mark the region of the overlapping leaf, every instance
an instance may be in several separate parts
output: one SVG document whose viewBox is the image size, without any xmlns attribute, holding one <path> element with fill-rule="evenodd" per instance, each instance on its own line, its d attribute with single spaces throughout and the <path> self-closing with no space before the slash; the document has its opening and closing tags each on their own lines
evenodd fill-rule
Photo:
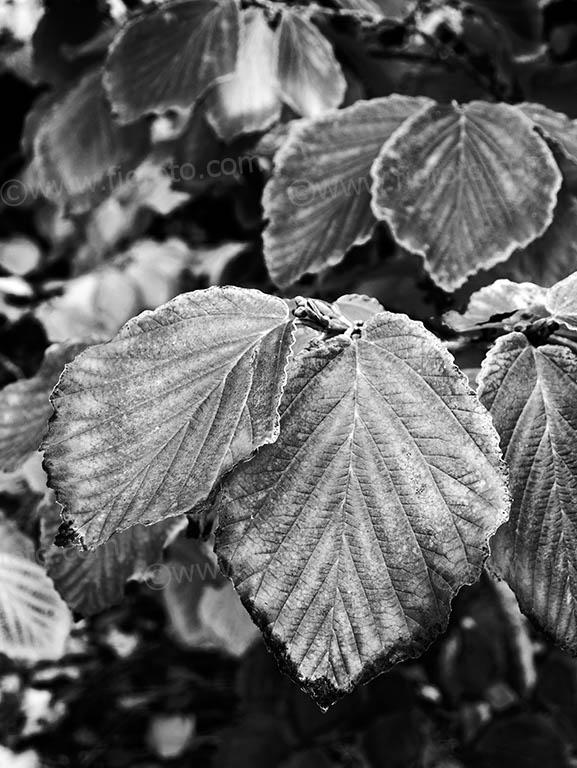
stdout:
<svg viewBox="0 0 577 768">
<path fill-rule="evenodd" d="M 425 257 L 427 268 L 433 278 L 442 288 L 451 291 L 463 284 L 469 275 L 507 259 L 517 247 L 526 246 L 545 231 L 552 220 L 561 180 L 561 175 L 550 149 L 534 130 L 531 121 L 514 107 L 473 101 L 466 105 L 433 105 L 425 108 L 404 124 L 385 144 L 373 169 L 373 209 L 376 216 L 388 222 L 398 242 L 407 249 Z"/>
<path fill-rule="evenodd" d="M 234 76 L 220 83 L 213 88 L 207 98 L 207 118 L 220 137 L 228 141 L 240 134 L 263 130 L 280 117 L 281 107 L 279 88 L 275 72 L 276 61 L 275 38 L 261 9 L 251 8 L 241 13 L 241 31 L 237 65 Z"/>
<path fill-rule="evenodd" d="M 62 548 L 54 545 L 54 539 L 61 522 L 60 509 L 50 494 L 40 506 L 39 513 L 41 520 L 42 542 L 45 568 L 60 594 L 70 608 L 84 616 L 93 615 L 122 601 L 126 582 L 130 579 L 142 579 L 150 566 L 162 563 L 162 552 L 171 533 L 180 524 L 176 518 L 149 526 L 136 525 L 114 536 L 107 542 L 93 551 L 83 551 L 73 547 Z"/>
<path fill-rule="evenodd" d="M 8 385 L 0 391 L 0 471 L 14 471 L 27 459 L 30 454 L 38 449 L 48 424 L 48 420 L 53 411 L 50 402 L 50 395 L 65 365 L 84 349 L 85 345 L 72 343 L 52 345 L 46 352 L 42 366 L 36 375 L 28 379 L 23 379 Z"/>
<path fill-rule="evenodd" d="M 556 321 L 564 324 L 573 330 L 577 330 L 577 272 L 558 283 L 548 290 L 545 305 L 550 314 Z"/>
<path fill-rule="evenodd" d="M 512 508 L 509 523 L 501 528 L 491 546 L 493 561 L 514 590 L 522 609 L 561 644 L 573 652 L 577 651 L 577 518 L 577 356 L 567 347 L 552 345 L 532 347 L 524 335 L 515 332 L 499 340 L 484 362 L 479 390 L 481 400 L 490 411 L 501 438 L 501 445 L 509 467 Z"/>
<path fill-rule="evenodd" d="M 140 16 L 126 25 L 111 49 L 106 68 L 105 84 L 114 107 L 121 121 L 129 122 L 149 113 L 160 113 L 172 108 L 190 108 L 211 85 L 234 72 L 236 65 L 239 27 L 238 8 L 235 0 L 175 0 Z"/>
<path fill-rule="evenodd" d="M 346 81 L 330 44 L 314 24 L 302 15 L 284 10 L 276 33 L 277 43 L 277 69 L 279 85 L 285 102 L 297 113 L 305 117 L 316 117 L 340 105 L 344 97 L 346 89 Z"/>
<path fill-rule="evenodd" d="M 102 72 L 98 69 L 85 76 L 63 99 L 57 100 L 42 121 L 34 139 L 34 147 L 39 173 L 39 193 L 60 204 L 71 203 L 79 209 L 89 206 L 96 199 L 107 196 L 123 181 L 125 173 L 135 167 L 147 154 L 149 147 L 148 127 L 143 123 L 121 126 L 114 122 L 109 104 L 102 88 Z"/>
<path fill-rule="evenodd" d="M 528 103 L 524 103 L 516 106 L 528 117 L 543 131 L 545 135 L 559 146 L 569 160 L 577 164 L 577 121 L 571 119 L 562 113 L 556 112 L 540 104 Z"/>
<path fill-rule="evenodd" d="M 460 586 L 478 578 L 487 549 L 487 539 L 507 515 L 508 501 L 496 435 L 489 418 L 440 343 L 420 325 L 403 316 L 380 313 L 367 322 L 359 338 L 338 337 L 310 348 L 294 359 L 281 406 L 281 433 L 276 445 L 262 448 L 251 462 L 239 466 L 224 483 L 216 503 L 220 518 L 216 549 L 224 572 L 229 575 L 257 624 L 287 670 L 324 708 L 345 692 L 400 660 L 419 654 L 447 623 L 451 599 Z"/>
<path fill-rule="evenodd" d="M 444 319 L 452 328 L 458 331 L 466 331 L 490 321 L 494 318 L 501 318 L 512 315 L 518 311 L 528 310 L 533 307 L 540 306 L 544 307 L 547 294 L 547 290 L 532 283 L 516 283 L 509 280 L 499 279 L 490 285 L 483 288 L 473 294 L 464 313 L 452 311 L 445 314 Z"/>
<path fill-rule="evenodd" d="M 138 523 L 149 524 L 190 511 L 207 497 L 214 486 L 235 464 L 249 457 L 256 448 L 278 437 L 278 407 L 293 335 L 286 302 L 255 291 L 231 288 L 214 288 L 182 295 L 153 312 L 146 312 L 129 322 L 111 342 L 88 349 L 68 367 L 54 394 L 55 415 L 46 442 L 45 463 L 58 498 L 86 545 L 92 548 L 106 541 L 115 533 Z"/>
<path fill-rule="evenodd" d="M 404 121 L 430 101 L 424 99 L 393 96 L 368 102 L 359 102 L 351 107 L 314 120 L 304 120 L 292 127 L 289 137 L 276 157 L 274 175 L 265 190 L 263 205 L 269 222 L 264 234 L 265 257 L 272 279 L 281 286 L 289 285 L 307 272 L 317 272 L 339 262 L 351 246 L 367 239 L 376 221 L 370 209 L 370 169 L 382 145 Z"/>
</svg>

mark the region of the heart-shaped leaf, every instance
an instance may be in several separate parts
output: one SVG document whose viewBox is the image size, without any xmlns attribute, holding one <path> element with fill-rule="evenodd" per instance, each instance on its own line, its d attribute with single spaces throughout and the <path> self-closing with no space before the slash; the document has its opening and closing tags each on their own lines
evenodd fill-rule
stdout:
<svg viewBox="0 0 577 768">
<path fill-rule="evenodd" d="M 217 482 L 237 463 L 248 458 L 259 447 L 278 436 L 278 410 L 293 333 L 286 302 L 256 291 L 232 288 L 213 288 L 182 295 L 153 312 L 146 312 L 129 322 L 111 342 L 87 349 L 65 370 L 52 399 L 56 411 L 46 442 L 45 465 L 60 504 L 87 546 L 92 548 L 105 542 L 114 534 L 137 523 L 150 524 L 191 510 L 206 499 Z"/>
<path fill-rule="evenodd" d="M 577 356 L 568 348 L 554 345 L 532 346 L 523 334 L 514 333 L 501 338 L 489 353 L 483 365 L 479 386 L 480 399 L 490 411 L 495 425 L 501 437 L 501 444 L 509 469 L 512 506 L 509 523 L 501 528 L 491 544 L 492 558 L 497 570 L 506 578 L 516 595 L 522 610 L 564 647 L 577 652 L 577 519 Z"/>
<path fill-rule="evenodd" d="M 269 223 L 264 233 L 265 256 L 272 279 L 280 286 L 289 285 L 308 272 L 318 272 L 341 261 L 350 246 L 367 240 L 376 222 L 370 208 L 370 168 L 383 144 L 411 115 L 431 102 L 426 99 L 392 96 L 386 98 L 357 103 L 350 107 L 314 120 L 303 120 L 293 125 L 288 138 L 275 158 L 275 172 L 265 190 L 263 204 Z"/>
<path fill-rule="evenodd" d="M 397 241 L 408 250 L 425 257 L 427 268 L 435 282 L 446 290 L 453 291 L 465 282 L 469 275 L 507 259 L 517 247 L 526 246 L 545 231 L 552 220 L 562 179 L 551 150 L 534 130 L 531 121 L 520 111 L 509 105 L 472 102 L 463 106 L 436 104 L 424 109 L 409 120 L 385 144 L 373 169 L 373 209 L 376 216 L 388 222 Z"/>
<path fill-rule="evenodd" d="M 339 106 L 344 97 L 347 85 L 340 66 L 328 41 L 311 21 L 303 16 L 286 9 L 282 12 L 281 21 L 277 30 L 277 71 L 279 84 L 284 100 L 297 114 L 313 118 Z"/>
<path fill-rule="evenodd" d="M 52 408 L 49 397 L 65 365 L 84 349 L 84 344 L 54 344 L 46 351 L 43 363 L 36 375 L 29 379 L 23 379 L 8 385 L 0 391 L 0 471 L 14 471 L 27 459 L 32 452 L 38 450 L 52 412 Z"/>
<path fill-rule="evenodd" d="M 220 522 L 216 547 L 222 569 L 231 578 L 247 608 L 286 670 L 325 708 L 343 694 L 397 662 L 418 655 L 447 624 L 452 597 L 461 586 L 477 579 L 487 552 L 487 539 L 506 518 L 508 500 L 496 435 L 489 418 L 442 345 L 420 325 L 403 316 L 380 313 L 367 322 L 360 335 L 340 336 L 312 346 L 293 359 L 281 407 L 281 433 L 276 445 L 262 448 L 251 462 L 239 466 L 224 483 L 216 502 Z"/>
<path fill-rule="evenodd" d="M 142 14 L 125 26 L 112 46 L 106 66 L 105 84 L 114 108 L 122 122 L 129 122 L 149 113 L 161 113 L 172 108 L 189 109 L 211 85 L 234 72 L 236 65 L 239 27 L 238 8 L 235 0 L 176 0 Z"/>
</svg>

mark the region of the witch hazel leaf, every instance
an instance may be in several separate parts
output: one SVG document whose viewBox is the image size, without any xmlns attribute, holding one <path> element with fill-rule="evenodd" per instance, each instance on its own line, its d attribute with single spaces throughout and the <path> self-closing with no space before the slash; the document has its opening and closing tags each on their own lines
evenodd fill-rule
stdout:
<svg viewBox="0 0 577 768">
<path fill-rule="evenodd" d="M 461 332 L 468 331 L 495 319 L 500 320 L 515 314 L 519 311 L 525 311 L 530 312 L 532 308 L 544 307 L 547 294 L 547 290 L 531 283 L 516 283 L 506 279 L 499 279 L 490 285 L 483 288 L 473 294 L 470 299 L 466 311 L 462 313 L 452 311 L 445 314 L 443 318 L 446 323 L 456 331 Z"/>
<path fill-rule="evenodd" d="M 239 29 L 238 8 L 235 0 L 176 0 L 142 14 L 125 26 L 112 46 L 107 62 L 104 82 L 114 108 L 122 122 L 129 122 L 149 113 L 161 113 L 174 108 L 189 109 L 214 83 L 233 74 L 236 66 Z"/>
<path fill-rule="evenodd" d="M 40 565 L 20 556 L 0 551 L 0 652 L 10 657 L 34 662 L 42 660 L 57 659 L 63 654 L 71 623 L 69 611 Z"/>
<path fill-rule="evenodd" d="M 463 106 L 435 104 L 424 109 L 403 125 L 386 143 L 372 169 L 373 182 L 373 210 L 376 217 L 388 223 L 398 243 L 410 251 L 422 255 L 432 279 L 445 290 L 453 291 L 465 282 L 468 276 L 507 259 L 516 248 L 526 246 L 545 231 L 552 220 L 562 179 L 551 150 L 533 129 L 532 122 L 521 112 L 510 105 L 472 102 Z M 532 160 L 530 173 L 526 163 L 527 156 Z"/>
<path fill-rule="evenodd" d="M 271 277 L 277 285 L 288 286 L 308 272 L 318 272 L 340 262 L 349 248 L 369 238 L 375 222 L 370 206 L 370 168 L 384 142 L 411 116 L 425 105 L 432 104 L 428 99 L 396 96 L 357 103 L 350 107 L 319 118 L 300 121 L 292 125 L 288 138 L 275 158 L 275 171 L 265 189 L 263 203 L 268 225 L 264 233 L 265 258 Z"/>
<path fill-rule="evenodd" d="M 571 119 L 562 113 L 556 112 L 540 104 L 528 103 L 523 103 L 515 107 L 522 112 L 551 140 L 559 146 L 567 158 L 577 164 L 577 121 Z"/>
<path fill-rule="evenodd" d="M 56 101 L 42 122 L 34 138 L 34 152 L 39 174 L 39 191 L 47 198 L 61 205 L 70 204 L 76 210 L 84 210 L 100 198 L 108 197 L 123 180 L 124 174 L 133 169 L 144 159 L 149 150 L 148 128 L 143 122 L 121 127 L 113 121 L 101 81 L 102 75 L 99 69 L 87 75 L 62 98 Z"/>
<path fill-rule="evenodd" d="M 277 59 L 277 75 L 283 99 L 297 114 L 313 118 L 339 106 L 344 98 L 347 84 L 340 66 L 328 41 L 311 21 L 303 16 L 284 8 L 276 35 Z"/>
<path fill-rule="evenodd" d="M 230 288 L 213 288 L 181 295 L 153 312 L 145 312 L 129 322 L 111 342 L 88 349 L 67 368 L 52 397 L 55 412 L 45 444 L 45 466 L 59 502 L 64 506 L 64 513 L 89 549 L 107 541 L 112 535 L 137 523 L 149 525 L 190 511 L 206 499 L 217 482 L 239 462 L 249 458 L 257 448 L 278 438 L 278 406 L 285 380 L 285 371 L 293 336 L 287 303 L 253 290 Z"/>
<path fill-rule="evenodd" d="M 41 542 L 44 558 L 44 565 L 58 592 L 72 610 L 84 616 L 94 615 L 120 602 L 123 597 L 126 582 L 131 579 L 146 579 L 150 574 L 150 566 L 162 566 L 163 549 L 176 530 L 185 525 L 185 521 L 174 518 L 150 526 L 136 525 L 112 537 L 109 541 L 92 551 L 85 551 L 72 547 L 56 547 L 54 540 L 62 521 L 59 506 L 50 493 L 38 508 L 41 522 Z"/>
<path fill-rule="evenodd" d="M 20 467 L 32 453 L 38 449 L 48 425 L 48 421 L 53 411 L 50 401 L 50 395 L 65 365 L 72 360 L 86 347 L 82 344 L 70 343 L 52 345 L 46 352 L 43 363 L 35 376 L 12 383 L 0 390 L 0 471 L 11 472 Z"/>
<path fill-rule="evenodd" d="M 279 119 L 282 107 L 277 79 L 275 75 L 275 38 L 261 9 L 249 8 L 241 13 L 240 38 L 237 66 L 233 76 L 218 84 L 210 91 L 205 102 L 206 116 L 209 122 L 219 136 L 226 141 L 230 141 L 240 134 L 262 131 Z"/>
<path fill-rule="evenodd" d="M 477 580 L 487 553 L 487 540 L 507 517 L 509 503 L 497 437 L 489 417 L 439 341 L 417 323 L 404 316 L 381 312 L 366 323 L 358 335 L 341 335 L 303 351 L 292 363 L 281 406 L 281 432 L 276 445 L 263 447 L 249 463 L 240 465 L 225 481 L 215 501 L 220 523 L 215 546 L 223 572 L 229 576 L 284 669 L 323 707 L 399 661 L 419 655 L 447 624 L 452 598 L 460 587 Z"/>
<path fill-rule="evenodd" d="M 559 194 L 558 201 L 553 220 L 543 235 L 534 241 L 526 248 L 516 251 L 506 263 L 498 265 L 494 271 L 520 281 L 529 279 L 542 286 L 549 287 L 577 270 L 577 200 L 564 185 Z"/>
<path fill-rule="evenodd" d="M 577 330 L 577 272 L 558 283 L 548 290 L 545 306 L 554 320 L 565 325 L 573 330 Z"/>
<path fill-rule="evenodd" d="M 507 580 L 517 596 L 521 609 L 562 646 L 573 653 L 577 652 L 577 522 L 574 515 L 577 505 L 577 357 L 569 348 L 555 345 L 531 346 L 524 334 L 512 333 L 498 340 L 484 362 L 479 385 L 479 397 L 490 412 L 501 439 L 501 445 L 509 470 L 512 507 L 509 522 L 498 531 L 491 544 L 493 566 Z"/>
</svg>

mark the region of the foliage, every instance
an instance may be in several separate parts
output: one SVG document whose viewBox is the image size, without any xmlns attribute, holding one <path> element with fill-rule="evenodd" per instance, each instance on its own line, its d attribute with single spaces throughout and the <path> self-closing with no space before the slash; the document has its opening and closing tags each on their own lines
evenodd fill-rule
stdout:
<svg viewBox="0 0 577 768">
<path fill-rule="evenodd" d="M 153 585 L 154 568 L 180 555 L 196 568 L 214 566 L 202 545 L 181 551 L 184 525 L 190 538 L 211 538 L 220 569 L 194 594 L 172 581 L 163 598 L 180 642 L 217 647 L 239 656 L 254 638 L 228 578 L 281 666 L 323 709 L 397 663 L 418 657 L 448 628 L 453 600 L 461 588 L 495 573 L 512 587 L 523 612 L 560 646 L 577 655 L 577 521 L 577 400 L 577 114 L 573 102 L 577 39 L 559 45 L 559 3 L 420 0 L 414 3 L 361 0 L 307 4 L 245 0 L 174 0 L 145 7 L 95 4 L 84 33 L 76 36 L 62 22 L 63 2 L 48 5 L 38 24 L 12 24 L 0 50 L 4 76 L 27 85 L 30 102 L 18 134 L 17 164 L 3 167 L 0 261 L 0 470 L 32 488 L 31 512 L 14 516 L 29 549 L 0 551 L 0 651 L 40 658 L 61 653 L 70 620 L 59 593 L 78 615 L 95 615 L 122 601 L 128 580 Z M 30 557 L 35 542 L 44 550 L 44 569 Z M 45 469 L 34 467 L 33 453 L 42 445 Z"/>
</svg>

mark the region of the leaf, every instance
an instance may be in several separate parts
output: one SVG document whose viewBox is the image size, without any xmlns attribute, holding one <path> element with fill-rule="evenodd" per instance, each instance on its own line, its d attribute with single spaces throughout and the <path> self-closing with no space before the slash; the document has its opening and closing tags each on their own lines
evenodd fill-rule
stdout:
<svg viewBox="0 0 577 768">
<path fill-rule="evenodd" d="M 374 14 L 378 16 L 383 16 L 387 18 L 402 20 L 412 12 L 416 3 L 412 0 L 338 0 L 338 4 L 345 9 L 356 11 L 368 14 Z"/>
<path fill-rule="evenodd" d="M 542 42 L 543 20 L 539 0 L 471 0 L 472 6 L 477 6 L 490 12 L 495 18 L 501 22 L 510 33 L 515 44 L 515 50 L 522 52 L 534 51 Z"/>
<path fill-rule="evenodd" d="M 39 191 L 47 198 L 61 205 L 70 202 L 75 210 L 83 210 L 91 206 L 96 198 L 107 196 L 146 155 L 149 149 L 148 127 L 143 122 L 119 127 L 114 121 L 102 87 L 100 70 L 96 69 L 84 77 L 64 96 L 56 101 L 42 121 L 34 139 L 34 151 L 39 171 Z"/>
<path fill-rule="evenodd" d="M 554 320 L 564 324 L 573 330 L 577 330 L 577 273 L 574 273 L 549 289 L 545 306 L 550 313 Z"/>
<path fill-rule="evenodd" d="M 47 659 L 57 659 L 62 655 L 71 624 L 68 609 L 56 592 L 52 583 L 39 565 L 27 559 L 2 551 L 0 555 L 0 652 L 12 658 L 36 661 Z"/>
<path fill-rule="evenodd" d="M 340 336 L 306 350 L 293 360 L 281 407 L 281 433 L 276 445 L 262 448 L 251 462 L 239 466 L 224 482 L 215 504 L 220 517 L 216 549 L 223 572 L 231 578 L 247 608 L 286 671 L 323 707 L 401 660 L 419 655 L 446 625 L 452 597 L 463 584 L 477 580 L 487 551 L 487 539 L 506 517 L 508 502 L 497 442 L 490 420 L 441 344 L 420 325 L 405 317 L 382 312 L 366 323 L 359 338 Z"/>
<path fill-rule="evenodd" d="M 373 210 L 377 218 L 387 221 L 400 245 L 425 257 L 426 266 L 434 281 L 445 290 L 452 291 L 464 283 L 469 275 L 507 259 L 517 247 L 527 245 L 544 232 L 552 220 L 561 180 L 553 155 L 545 143 L 534 131 L 528 118 L 510 105 L 472 102 L 465 105 L 433 105 L 425 108 L 408 121 L 385 144 L 373 168 Z"/>
<path fill-rule="evenodd" d="M 241 13 L 240 41 L 236 71 L 232 77 L 216 85 L 208 94 L 206 104 L 206 117 L 218 135 L 226 141 L 230 141 L 239 134 L 264 130 L 279 119 L 282 107 L 277 79 L 275 75 L 275 38 L 261 9 L 257 8 L 249 8 Z"/>
<path fill-rule="evenodd" d="M 522 103 L 516 107 L 521 111 L 540 128 L 547 137 L 558 145 L 569 160 L 577 164 L 577 121 L 571 119 L 562 113 L 556 112 L 540 104 Z"/>
<path fill-rule="evenodd" d="M 90 553 L 73 547 L 58 547 L 53 544 L 61 522 L 60 510 L 51 493 L 38 509 L 41 522 L 41 545 L 43 550 L 45 567 L 57 590 L 70 608 L 84 616 L 94 615 L 122 601 L 126 582 L 130 579 L 143 579 L 151 565 L 161 563 L 163 550 L 171 533 L 179 526 L 179 521 L 174 519 L 150 526 L 136 525 L 114 536 L 107 542 Z"/>
<path fill-rule="evenodd" d="M 43 363 L 36 375 L 31 378 L 19 380 L 3 388 L 0 392 L 0 471 L 11 472 L 20 467 L 32 452 L 38 450 L 52 412 L 50 401 L 50 395 L 65 365 L 84 349 L 85 345 L 73 343 L 52 345 L 46 352 Z"/>
<path fill-rule="evenodd" d="M 239 30 L 238 8 L 235 0 L 176 0 L 144 13 L 125 26 L 111 48 L 107 62 L 104 82 L 114 108 L 122 122 L 129 122 L 149 113 L 161 113 L 173 108 L 189 109 L 211 85 L 235 72 Z"/>
<path fill-rule="evenodd" d="M 532 347 L 523 334 L 513 333 L 498 340 L 484 362 L 479 385 L 479 397 L 490 412 L 501 439 L 501 446 L 509 468 L 512 507 L 509 523 L 501 528 L 491 544 L 492 557 L 498 572 L 507 580 L 517 596 L 521 609 L 562 646 L 573 651 L 577 650 L 577 619 L 575 608 L 577 593 L 577 524 L 574 516 L 577 505 L 577 412 L 575 395 L 577 390 L 577 357 L 566 347 L 550 345 Z"/>
<path fill-rule="evenodd" d="M 292 341 L 292 326 L 285 301 L 255 291 L 232 288 L 214 288 L 181 295 L 154 312 L 146 312 L 129 322 L 110 343 L 89 348 L 66 369 L 52 398 L 55 412 L 45 445 L 45 461 L 51 486 L 87 547 L 94 548 L 116 533 L 138 522 L 146 525 L 190 511 L 207 497 L 222 476 L 264 444 L 275 440 L 278 434 L 278 406 L 285 379 L 285 369 Z"/>
<path fill-rule="evenodd" d="M 264 234 L 265 257 L 272 278 L 279 286 L 287 286 L 308 272 L 318 272 L 340 262 L 350 247 L 367 239 L 376 223 L 370 208 L 370 168 L 382 145 L 408 117 L 430 102 L 425 99 L 393 96 L 357 103 L 350 107 L 320 118 L 300 121 L 292 126 L 287 140 L 275 158 L 275 171 L 265 190 L 263 201 L 265 216 L 270 220 Z"/>
<path fill-rule="evenodd" d="M 546 232 L 525 249 L 515 252 L 509 261 L 498 265 L 497 270 L 505 275 L 519 281 L 528 280 L 548 288 L 577 270 L 577 199 L 563 187 L 560 192 L 553 220 Z"/>
<path fill-rule="evenodd" d="M 283 99 L 297 114 L 313 118 L 339 106 L 344 98 L 347 84 L 331 45 L 318 29 L 310 20 L 303 16 L 286 9 L 282 13 L 280 23 L 276 33 L 277 55 L 277 73 Z"/>
<path fill-rule="evenodd" d="M 492 318 L 499 318 L 513 314 L 520 310 L 527 311 L 534 307 L 544 305 L 547 294 L 547 290 L 531 283 L 516 283 L 509 280 L 500 279 L 472 294 L 465 313 L 460 313 L 453 311 L 446 313 L 442 319 L 455 330 L 461 332 L 473 329 L 476 326 L 490 322 Z"/>
</svg>

